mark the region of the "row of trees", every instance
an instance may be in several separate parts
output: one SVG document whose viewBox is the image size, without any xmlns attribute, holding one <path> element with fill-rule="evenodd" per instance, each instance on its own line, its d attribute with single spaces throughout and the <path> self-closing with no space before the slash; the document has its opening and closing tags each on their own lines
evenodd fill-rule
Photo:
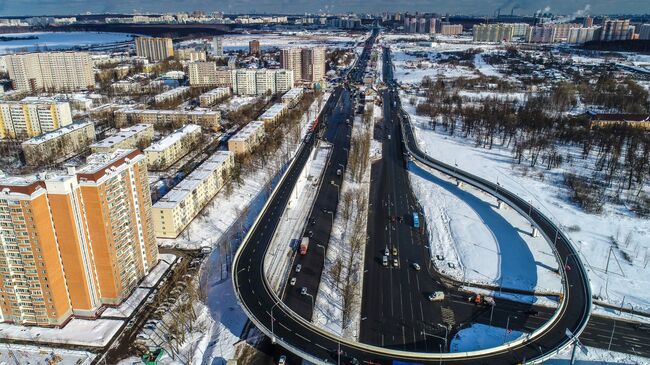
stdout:
<svg viewBox="0 0 650 365">
<path fill-rule="evenodd" d="M 586 98 L 594 102 L 607 103 L 625 111 L 649 112 L 648 93 L 631 80 L 626 79 L 614 84 L 606 77 L 601 79 L 587 92 L 581 91 L 590 87 L 582 85 L 576 86 L 560 82 L 550 91 L 532 96 L 520 103 L 495 97 L 488 98 L 479 103 L 468 103 L 453 89 L 440 80 L 433 82 L 427 79 L 423 84 L 425 91 L 425 100 L 417 104 L 416 110 L 417 114 L 429 117 L 432 129 L 440 126 L 451 135 L 460 135 L 473 140 L 476 146 L 490 149 L 497 145 L 508 148 L 512 151 L 514 164 L 527 164 L 531 167 L 541 166 L 550 169 L 571 165 L 577 169 L 582 177 L 592 179 L 596 183 L 579 184 L 576 176 L 567 176 L 567 185 L 573 192 L 573 200 L 589 211 L 598 212 L 606 198 L 615 199 L 624 191 L 630 196 L 629 202 L 637 203 L 648 197 L 644 189 L 650 174 L 650 135 L 644 129 L 624 124 L 614 124 L 601 126 L 593 125 L 588 115 L 571 116 L 564 113 L 577 103 L 577 96 L 589 94 Z M 583 198 L 586 191 L 600 203 L 596 204 Z M 637 212 L 645 215 L 643 207 L 637 207 Z"/>
</svg>

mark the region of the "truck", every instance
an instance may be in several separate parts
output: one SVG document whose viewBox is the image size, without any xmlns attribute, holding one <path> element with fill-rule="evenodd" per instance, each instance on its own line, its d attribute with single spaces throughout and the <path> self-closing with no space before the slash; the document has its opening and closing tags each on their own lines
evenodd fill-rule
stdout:
<svg viewBox="0 0 650 365">
<path fill-rule="evenodd" d="M 301 255 L 305 255 L 307 252 L 309 244 L 309 237 L 303 237 L 301 242 L 300 245 L 299 250 Z"/>
</svg>

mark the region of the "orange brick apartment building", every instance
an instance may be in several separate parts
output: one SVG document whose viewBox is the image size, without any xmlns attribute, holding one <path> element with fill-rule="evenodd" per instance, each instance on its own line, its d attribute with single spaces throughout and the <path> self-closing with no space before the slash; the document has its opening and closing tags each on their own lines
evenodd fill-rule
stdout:
<svg viewBox="0 0 650 365">
<path fill-rule="evenodd" d="M 121 303 L 136 287 L 138 283 L 158 262 L 158 251 L 152 224 L 150 193 L 147 178 L 146 159 L 139 150 L 119 150 L 109 154 L 94 154 L 89 157 L 87 165 L 66 175 L 41 179 L 11 178 L 0 179 L 0 310 L 0 321 L 35 325 L 54 326 L 63 324 L 73 315 L 91 318 L 104 304 L 113 305 Z"/>
</svg>

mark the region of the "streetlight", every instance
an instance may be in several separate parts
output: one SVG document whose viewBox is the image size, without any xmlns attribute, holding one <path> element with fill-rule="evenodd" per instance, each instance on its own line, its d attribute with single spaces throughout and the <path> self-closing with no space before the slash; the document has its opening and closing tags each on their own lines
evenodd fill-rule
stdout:
<svg viewBox="0 0 650 365">
<path fill-rule="evenodd" d="M 340 194 L 340 186 L 336 184 L 334 180 L 331 180 L 331 185 L 335 186 L 337 189 L 337 196 L 341 195 Z"/>
<path fill-rule="evenodd" d="M 272 335 L 271 339 L 273 344 L 275 344 L 274 327 L 274 321 L 273 312 L 274 308 L 281 302 L 277 302 L 272 306 L 271 313 L 271 325 Z"/>
<path fill-rule="evenodd" d="M 448 337 L 448 327 L 443 325 L 439 323 L 438 322 L 437 326 L 445 329 L 445 349 L 447 349 Z"/>
<path fill-rule="evenodd" d="M 322 249 L 323 251 L 323 255 L 325 256 L 326 249 L 324 245 L 316 243 L 316 246 Z"/>
<path fill-rule="evenodd" d="M 508 315 L 507 319 L 506 330 L 504 334 L 504 343 L 506 343 L 506 342 L 508 331 L 510 319 L 511 317 L 517 319 L 517 317 L 516 316 Z"/>
<path fill-rule="evenodd" d="M 312 306 L 312 311 L 314 307 L 314 299 L 313 295 L 309 293 L 306 291 L 301 295 L 308 296 L 309 296 L 311 300 Z"/>
</svg>

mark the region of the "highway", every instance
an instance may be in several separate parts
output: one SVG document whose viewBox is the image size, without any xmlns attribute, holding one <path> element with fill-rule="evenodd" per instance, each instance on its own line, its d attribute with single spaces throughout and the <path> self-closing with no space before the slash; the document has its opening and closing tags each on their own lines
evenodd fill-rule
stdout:
<svg viewBox="0 0 650 365">
<path fill-rule="evenodd" d="M 537 338 L 510 346 L 483 352 L 452 354 L 418 353 L 394 349 L 388 349 L 354 342 L 337 337 L 314 326 L 289 308 L 273 293 L 264 276 L 263 261 L 274 232 L 298 176 L 308 157 L 315 140 L 313 136 L 305 141 L 291 165 L 281 180 L 236 254 L 233 263 L 233 280 L 240 305 L 255 325 L 275 341 L 292 352 L 314 363 L 331 363 L 341 359 L 341 363 L 352 363 L 361 362 L 381 364 L 391 364 L 394 359 L 425 364 L 511 364 L 540 357 L 540 347 L 543 354 L 553 353 L 556 348 L 568 344 L 570 340 L 564 333 L 567 328 L 576 333 L 581 331 L 586 323 L 591 304 L 587 278 L 576 259 L 573 250 L 559 231 L 558 250 L 562 259 L 566 258 L 575 269 L 566 273 L 570 285 L 565 299 L 566 303 L 562 308 L 558 318 Z M 555 227 L 535 210 L 531 217 L 545 233 L 555 232 Z M 401 119 L 405 136 L 405 145 L 415 154 L 419 152 L 413 144 L 413 137 L 406 119 Z M 460 177 L 469 183 L 490 188 L 489 183 L 458 170 Z M 425 162 L 442 169 L 447 167 L 426 156 L 416 156 Z M 517 204 L 517 197 L 504 191 L 499 191 L 513 204 Z M 401 138 L 401 133 L 390 137 Z M 355 76 L 359 77 L 363 73 L 355 72 Z M 338 95 L 334 95 L 332 100 L 337 100 Z"/>
</svg>

